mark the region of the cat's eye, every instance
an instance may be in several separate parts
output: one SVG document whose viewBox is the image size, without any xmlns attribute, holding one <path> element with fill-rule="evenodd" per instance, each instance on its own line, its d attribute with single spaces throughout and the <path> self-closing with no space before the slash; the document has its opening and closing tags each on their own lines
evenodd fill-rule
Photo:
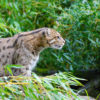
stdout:
<svg viewBox="0 0 100 100">
<path fill-rule="evenodd" d="M 60 36 L 57 36 L 58 39 L 60 39 Z"/>
</svg>

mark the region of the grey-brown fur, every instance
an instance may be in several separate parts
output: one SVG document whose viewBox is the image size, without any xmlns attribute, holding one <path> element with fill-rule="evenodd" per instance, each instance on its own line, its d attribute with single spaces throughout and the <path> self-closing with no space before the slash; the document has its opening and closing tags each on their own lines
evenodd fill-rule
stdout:
<svg viewBox="0 0 100 100">
<path fill-rule="evenodd" d="M 12 68 L 12 71 L 14 76 L 19 75 L 31 76 L 32 69 L 34 69 L 39 58 L 39 55 L 42 50 L 49 47 L 55 48 L 57 49 L 62 48 L 62 45 L 63 47 L 65 41 L 63 39 L 60 35 L 59 33 L 52 29 L 46 28 L 40 28 L 42 29 L 33 30 L 35 31 L 25 32 L 21 33 L 9 38 L 1 38 L 0 41 L 0 76 L 4 76 L 4 75 L 8 76 L 9 74 L 10 73 L 5 73 L 5 69 L 4 71 L 6 65 L 14 64 L 17 65 L 21 65 L 25 67 L 22 68 Z M 55 39 L 56 35 L 60 37 L 60 40 Z M 54 40 L 54 43 L 50 44 L 50 40 L 52 43 Z"/>
</svg>

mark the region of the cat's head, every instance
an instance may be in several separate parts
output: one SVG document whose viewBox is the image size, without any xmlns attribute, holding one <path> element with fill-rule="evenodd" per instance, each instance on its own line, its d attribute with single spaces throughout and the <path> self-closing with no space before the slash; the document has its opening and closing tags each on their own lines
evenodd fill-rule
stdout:
<svg viewBox="0 0 100 100">
<path fill-rule="evenodd" d="M 60 34 L 60 32 L 59 34 L 56 30 L 49 28 L 45 28 L 43 32 L 42 33 L 45 37 L 46 42 L 45 45 L 47 45 L 52 48 L 59 49 L 60 49 L 64 46 L 65 42 L 65 41 Z"/>
</svg>

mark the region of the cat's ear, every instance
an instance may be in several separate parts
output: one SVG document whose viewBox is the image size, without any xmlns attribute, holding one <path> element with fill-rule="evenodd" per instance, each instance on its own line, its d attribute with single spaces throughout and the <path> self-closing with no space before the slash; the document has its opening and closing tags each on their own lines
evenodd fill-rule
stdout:
<svg viewBox="0 0 100 100">
<path fill-rule="evenodd" d="M 43 36 L 45 37 L 45 32 L 43 30 L 42 35 Z"/>
<path fill-rule="evenodd" d="M 48 29 L 45 29 L 42 33 L 42 35 L 46 37 L 46 36 L 50 36 L 50 29 L 46 28 Z"/>
<path fill-rule="evenodd" d="M 48 27 L 47 31 L 47 35 L 50 35 L 50 29 Z"/>
</svg>

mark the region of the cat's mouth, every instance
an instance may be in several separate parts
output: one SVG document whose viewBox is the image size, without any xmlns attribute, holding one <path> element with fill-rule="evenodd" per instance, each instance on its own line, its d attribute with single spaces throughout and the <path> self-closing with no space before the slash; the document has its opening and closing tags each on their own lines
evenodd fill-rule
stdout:
<svg viewBox="0 0 100 100">
<path fill-rule="evenodd" d="M 65 45 L 53 45 L 52 48 L 59 49 L 59 50 L 63 48 L 62 47 Z"/>
</svg>

